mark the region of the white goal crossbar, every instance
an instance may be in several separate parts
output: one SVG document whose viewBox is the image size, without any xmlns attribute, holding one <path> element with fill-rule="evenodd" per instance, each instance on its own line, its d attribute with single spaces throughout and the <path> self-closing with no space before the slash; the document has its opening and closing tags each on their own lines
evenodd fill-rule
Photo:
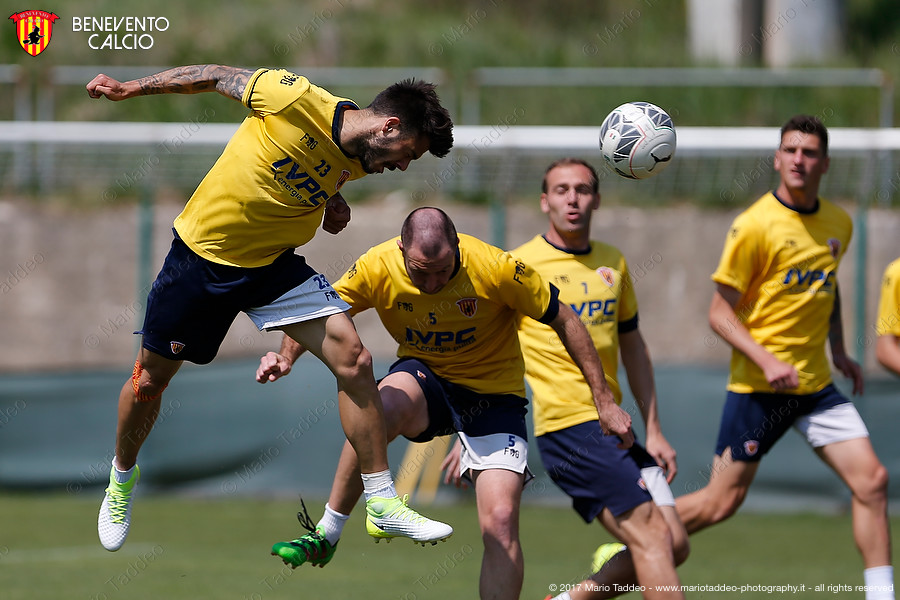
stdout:
<svg viewBox="0 0 900 600">
<path fill-rule="evenodd" d="M 182 123 L 109 122 L 8 121 L 0 123 L 0 144 L 42 143 L 77 144 L 152 145 L 173 142 L 193 145 L 224 146 L 236 129 L 237 124 L 186 122 Z M 510 150 L 550 152 L 564 150 L 594 153 L 598 149 L 599 126 L 494 126 L 458 126 L 454 128 L 455 148 L 492 152 Z M 752 152 L 774 150 L 778 137 L 778 128 L 764 127 L 678 127 L 677 132 L 678 151 L 694 153 L 732 151 Z M 900 150 L 900 128 L 835 128 L 829 130 L 831 152 Z"/>
</svg>

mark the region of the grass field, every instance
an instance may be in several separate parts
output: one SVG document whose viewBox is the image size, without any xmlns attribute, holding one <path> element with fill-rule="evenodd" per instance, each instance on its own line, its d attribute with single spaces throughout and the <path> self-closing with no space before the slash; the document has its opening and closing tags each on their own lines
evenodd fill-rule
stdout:
<svg viewBox="0 0 900 600">
<path fill-rule="evenodd" d="M 129 542 L 116 554 L 101 549 L 94 530 L 99 496 L 90 502 L 84 493 L 76 499 L 66 496 L 0 495 L 0 596 L 5 600 L 79 599 L 92 600 L 190 599 L 207 598 L 242 600 L 352 598 L 375 600 L 475 599 L 482 551 L 473 505 L 434 506 L 427 513 L 454 524 L 457 533 L 445 543 L 424 548 L 403 540 L 375 545 L 365 534 L 359 514 L 351 518 L 334 561 L 324 569 L 302 567 L 293 572 L 268 553 L 272 542 L 297 535 L 299 528 L 294 516 L 298 506 L 292 501 L 247 499 L 212 501 L 165 496 L 139 497 Z M 754 591 L 746 593 L 705 591 L 687 595 L 696 598 L 862 598 L 862 592 L 813 591 L 816 585 L 862 585 L 861 565 L 852 541 L 849 516 L 739 514 L 735 518 L 694 537 L 691 558 L 679 569 L 683 585 L 806 585 L 800 593 Z M 585 571 L 594 547 L 609 538 L 598 525 L 586 526 L 567 508 L 531 506 L 522 508 L 522 540 L 527 561 L 523 598 L 544 599 L 551 585 L 576 581 Z M 317 519 L 323 502 L 315 500 L 306 504 Z"/>
</svg>

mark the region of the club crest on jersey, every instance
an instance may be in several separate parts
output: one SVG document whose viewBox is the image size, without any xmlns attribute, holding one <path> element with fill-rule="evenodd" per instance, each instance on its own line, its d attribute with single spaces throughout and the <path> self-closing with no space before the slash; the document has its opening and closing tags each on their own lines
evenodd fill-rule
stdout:
<svg viewBox="0 0 900 600">
<path fill-rule="evenodd" d="M 596 270 L 597 274 L 601 276 L 610 288 L 614 285 L 615 280 L 613 271 L 608 267 L 603 266 Z"/>
<path fill-rule="evenodd" d="M 29 10 L 15 13 L 8 18 L 15 22 L 16 37 L 19 44 L 29 55 L 36 56 L 46 49 L 52 36 L 53 24 L 60 17 L 56 14 L 41 10 Z"/>
<path fill-rule="evenodd" d="M 416 372 L 417 377 L 423 380 L 423 381 L 427 379 L 427 377 L 422 371 L 417 369 Z"/>
<path fill-rule="evenodd" d="M 175 341 L 171 341 L 170 344 L 171 352 L 176 355 L 180 353 L 184 348 L 186 344 L 179 342 Z"/>
<path fill-rule="evenodd" d="M 477 298 L 462 298 L 456 302 L 462 314 L 467 317 L 471 318 L 476 314 L 477 308 Z"/>
<path fill-rule="evenodd" d="M 747 456 L 754 456 L 758 452 L 759 448 L 759 442 L 756 440 L 748 440 L 743 443 L 743 448 Z"/>
<path fill-rule="evenodd" d="M 642 490 L 647 491 L 647 487 L 644 479 L 642 477 L 638 479 L 637 484 Z"/>
<path fill-rule="evenodd" d="M 344 169 L 341 173 L 335 186 L 335 191 L 339 191 L 343 184 L 347 182 L 350 178 L 351 174 L 349 170 Z"/>
<path fill-rule="evenodd" d="M 832 256 L 836 257 L 840 254 L 841 244 L 839 240 L 835 238 L 831 238 L 826 241 Z"/>
</svg>

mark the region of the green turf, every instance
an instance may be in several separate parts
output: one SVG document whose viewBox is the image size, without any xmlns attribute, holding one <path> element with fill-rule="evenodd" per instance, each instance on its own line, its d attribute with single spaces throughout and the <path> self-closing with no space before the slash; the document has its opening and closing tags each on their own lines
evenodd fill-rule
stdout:
<svg viewBox="0 0 900 600">
<path fill-rule="evenodd" d="M 476 598 L 481 554 L 480 539 L 473 504 L 431 507 L 426 513 L 454 524 L 457 532 L 448 542 L 424 548 L 402 539 L 376 545 L 365 533 L 359 513 L 352 517 L 333 562 L 323 569 L 302 567 L 293 572 L 269 554 L 270 543 L 299 535 L 295 502 L 255 500 L 210 501 L 160 496 L 138 498 L 131 537 L 119 552 L 109 553 L 101 549 L 94 530 L 100 497 L 88 501 L 86 492 L 77 497 L 0 495 L 0 596 L 6 600 L 32 600 L 68 598 L 111 600 L 222 598 L 240 600 L 347 598 L 406 600 Z M 860 560 L 853 544 L 848 516 L 741 514 L 692 538 L 692 557 L 679 569 L 684 585 L 806 585 L 806 591 L 792 596 L 803 599 L 863 597 L 858 593 L 813 592 L 815 585 L 862 584 Z M 521 523 L 527 573 L 522 598 L 544 599 L 550 584 L 565 584 L 585 571 L 595 546 L 609 538 L 598 525 L 586 526 L 569 509 L 524 506 Z M 778 598 L 793 594 L 702 592 L 687 597 L 704 598 Z M 315 518 L 321 513 L 322 501 L 307 502 Z"/>
</svg>

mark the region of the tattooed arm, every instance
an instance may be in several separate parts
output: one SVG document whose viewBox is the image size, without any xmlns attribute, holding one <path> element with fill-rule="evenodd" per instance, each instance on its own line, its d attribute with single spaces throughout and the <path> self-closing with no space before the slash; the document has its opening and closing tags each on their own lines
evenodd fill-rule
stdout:
<svg viewBox="0 0 900 600">
<path fill-rule="evenodd" d="M 111 100 L 117 101 L 143 95 L 174 93 L 187 94 L 215 91 L 227 97 L 241 101 L 245 86 L 255 70 L 245 69 L 219 65 L 192 65 L 172 68 L 163 72 L 127 82 L 121 82 L 100 73 L 85 87 L 92 98 L 106 97 Z"/>
</svg>

